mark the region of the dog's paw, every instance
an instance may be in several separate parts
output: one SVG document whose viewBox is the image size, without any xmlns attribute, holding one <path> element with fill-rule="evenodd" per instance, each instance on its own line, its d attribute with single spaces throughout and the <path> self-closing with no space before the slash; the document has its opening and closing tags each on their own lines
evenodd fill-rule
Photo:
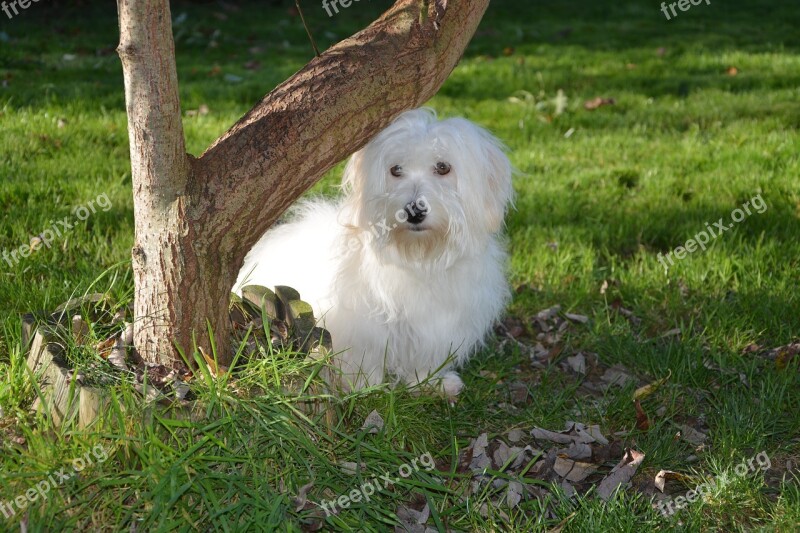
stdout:
<svg viewBox="0 0 800 533">
<path fill-rule="evenodd" d="M 464 388 L 464 384 L 458 373 L 451 371 L 442 374 L 441 385 L 442 389 L 447 398 L 454 401 Z"/>
</svg>

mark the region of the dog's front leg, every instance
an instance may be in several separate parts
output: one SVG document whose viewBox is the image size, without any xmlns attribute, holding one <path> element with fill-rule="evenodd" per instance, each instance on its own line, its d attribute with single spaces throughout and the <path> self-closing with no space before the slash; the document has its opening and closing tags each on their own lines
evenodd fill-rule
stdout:
<svg viewBox="0 0 800 533">
<path fill-rule="evenodd" d="M 441 383 L 442 389 L 448 399 L 454 401 L 464 388 L 464 384 L 458 373 L 454 371 L 446 371 L 441 378 Z"/>
<path fill-rule="evenodd" d="M 444 395 L 449 401 L 454 402 L 462 391 L 464 387 L 464 384 L 458 373 L 454 371 L 441 371 L 429 376 L 418 376 L 407 381 L 412 386 L 423 384 L 423 386 L 427 386 L 429 391 L 432 387 Z"/>
</svg>

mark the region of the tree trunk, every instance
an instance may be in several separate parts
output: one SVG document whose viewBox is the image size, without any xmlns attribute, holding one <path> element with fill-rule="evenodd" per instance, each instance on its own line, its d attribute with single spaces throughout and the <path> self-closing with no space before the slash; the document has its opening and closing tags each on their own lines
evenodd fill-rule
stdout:
<svg viewBox="0 0 800 533">
<path fill-rule="evenodd" d="M 118 50 L 123 66 L 132 170 L 135 226 L 135 242 L 132 254 L 135 289 L 134 304 L 136 348 L 146 360 L 171 366 L 174 360 L 173 341 L 185 348 L 190 346 L 191 331 L 184 327 L 192 321 L 191 297 L 201 300 L 208 294 L 200 290 L 195 296 L 187 291 L 186 280 L 198 274 L 198 260 L 192 247 L 188 246 L 186 213 L 191 202 L 185 193 L 191 169 L 184 144 L 170 14 L 168 1 L 118 0 L 121 39 Z"/>
<path fill-rule="evenodd" d="M 222 366 L 230 363 L 228 302 L 230 291 L 247 251 L 297 197 L 314 184 L 328 169 L 363 145 L 403 110 L 420 105 L 434 95 L 456 65 L 488 5 L 488 0 L 401 0 L 366 29 L 330 48 L 270 93 L 196 159 L 185 154 L 168 0 L 118 0 L 121 38 L 119 53 L 123 64 L 131 151 L 136 239 L 132 254 L 135 280 L 135 321 L 134 345 L 145 360 L 172 366 L 179 364 L 178 346 L 190 357 L 194 342 L 209 355 L 214 349 Z M 208 326 L 214 333 L 216 347 L 207 336 Z"/>
</svg>

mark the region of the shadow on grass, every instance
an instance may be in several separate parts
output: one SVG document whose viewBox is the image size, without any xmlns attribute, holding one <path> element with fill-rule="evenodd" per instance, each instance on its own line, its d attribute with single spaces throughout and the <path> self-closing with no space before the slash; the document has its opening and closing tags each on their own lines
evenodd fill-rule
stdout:
<svg viewBox="0 0 800 533">
<path fill-rule="evenodd" d="M 522 67 L 530 72 L 555 70 L 552 74 L 568 86 L 585 83 L 613 90 L 632 90 L 654 95 L 686 96 L 694 90 L 714 88 L 730 92 L 798 87 L 797 74 L 770 78 L 724 78 L 715 64 L 699 70 L 682 71 L 678 65 L 682 56 L 710 52 L 745 52 L 753 54 L 800 50 L 800 14 L 794 1 L 774 1 L 764 4 L 738 0 L 696 6 L 667 21 L 657 4 L 643 5 L 639 2 L 598 3 L 590 0 L 526 3 L 511 0 L 494 0 L 464 57 L 502 58 L 506 54 L 531 56 L 533 63 Z M 251 104 L 314 56 L 292 1 L 240 2 L 235 5 L 204 2 L 172 1 L 172 9 L 180 78 L 185 99 L 198 90 L 212 107 L 220 107 L 214 98 Z M 113 3 L 84 1 L 76 5 L 65 2 L 35 4 L 3 25 L 5 53 L 0 58 L 0 71 L 9 81 L 0 98 L 12 96 L 12 105 L 38 105 L 46 97 L 85 98 L 90 105 L 123 106 L 121 68 L 114 52 L 118 39 L 116 7 Z M 307 21 L 322 50 L 366 26 L 393 2 L 388 0 L 358 3 L 330 18 L 317 2 L 303 5 Z M 637 63 L 652 55 L 654 68 L 643 68 L 641 72 L 624 72 L 619 76 L 569 75 L 574 68 L 590 68 L 592 55 L 607 52 L 629 57 Z M 484 86 L 448 82 L 442 94 L 487 98 L 508 96 L 507 91 L 494 95 Z M 563 49 L 564 65 L 534 64 L 549 49 Z M 225 81 L 224 74 L 240 77 L 240 82 Z M 269 68 L 256 67 L 253 61 L 269 62 Z"/>
</svg>

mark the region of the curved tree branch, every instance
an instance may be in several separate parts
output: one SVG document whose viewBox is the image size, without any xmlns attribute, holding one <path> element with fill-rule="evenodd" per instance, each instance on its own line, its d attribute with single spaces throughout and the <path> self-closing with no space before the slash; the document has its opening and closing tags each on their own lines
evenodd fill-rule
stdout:
<svg viewBox="0 0 800 533">
<path fill-rule="evenodd" d="M 210 146 L 194 165 L 194 185 L 208 210 L 204 212 L 215 221 L 208 236 L 213 241 L 218 241 L 237 269 L 248 250 L 294 200 L 310 187 L 331 167 L 358 149 L 402 111 L 420 105 L 432 97 L 454 69 L 488 5 L 488 0 L 453 0 L 426 3 L 419 0 L 400 0 L 368 28 L 330 48 L 266 96 L 228 131 Z M 223 242 L 234 226 L 238 229 L 232 242 Z M 427 5 L 427 16 L 422 19 L 420 8 Z"/>
</svg>

